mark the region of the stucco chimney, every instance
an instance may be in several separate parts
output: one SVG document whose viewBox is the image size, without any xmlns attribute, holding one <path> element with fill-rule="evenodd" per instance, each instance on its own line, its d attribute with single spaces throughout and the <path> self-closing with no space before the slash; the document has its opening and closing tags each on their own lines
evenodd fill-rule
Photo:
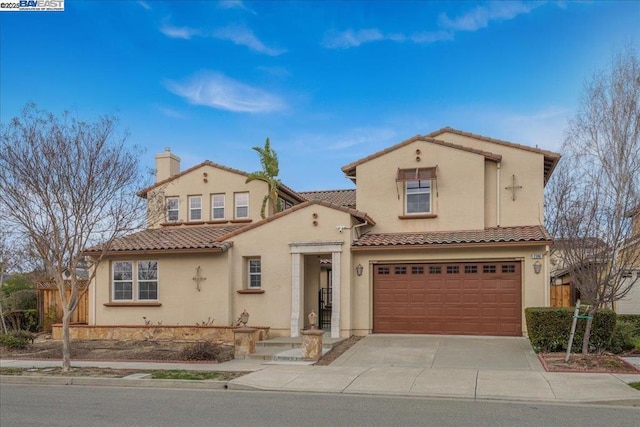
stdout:
<svg viewBox="0 0 640 427">
<path fill-rule="evenodd" d="M 180 158 L 171 152 L 169 147 L 166 147 L 164 152 L 155 155 L 156 169 L 155 174 L 156 178 L 156 182 L 159 182 L 170 177 L 180 173 Z"/>
</svg>

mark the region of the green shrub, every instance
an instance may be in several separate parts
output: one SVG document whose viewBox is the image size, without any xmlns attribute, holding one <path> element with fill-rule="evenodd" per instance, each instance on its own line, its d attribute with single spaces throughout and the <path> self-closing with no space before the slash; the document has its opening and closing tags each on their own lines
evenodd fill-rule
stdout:
<svg viewBox="0 0 640 427">
<path fill-rule="evenodd" d="M 20 336 L 16 333 L 0 334 L 0 345 L 10 349 L 21 349 L 25 348 L 28 344 L 29 340 Z"/>
<path fill-rule="evenodd" d="M 620 321 L 624 321 L 624 322 L 633 324 L 635 329 L 635 334 L 640 336 L 640 314 L 635 315 L 631 315 L 627 314 L 625 315 L 619 314 L 617 317 L 619 322 Z"/>
<path fill-rule="evenodd" d="M 623 321 L 619 319 L 616 324 L 614 331 L 607 349 L 608 350 L 616 354 L 631 350 L 636 348 L 636 345 L 640 343 L 640 336 L 635 325 L 629 322 Z"/>
<path fill-rule="evenodd" d="M 525 309 L 528 335 L 534 350 L 538 352 L 553 352 L 566 351 L 570 334 L 574 308 L 533 307 Z M 596 314 L 593 320 L 590 341 L 591 350 L 600 351 L 605 350 L 609 344 L 616 324 L 616 315 L 614 311 L 602 309 Z M 572 352 L 581 352 L 582 339 L 587 320 L 579 318 L 572 348 Z"/>
</svg>

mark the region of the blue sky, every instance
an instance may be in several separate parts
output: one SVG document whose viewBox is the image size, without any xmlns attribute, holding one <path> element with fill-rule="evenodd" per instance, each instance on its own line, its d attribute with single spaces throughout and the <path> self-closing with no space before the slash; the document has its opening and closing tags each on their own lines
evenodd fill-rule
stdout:
<svg viewBox="0 0 640 427">
<path fill-rule="evenodd" d="M 104 113 L 116 114 L 129 134 L 129 142 L 143 147 L 142 164 L 152 168 L 154 154 L 168 146 L 182 158 L 183 169 L 207 159 L 249 172 L 261 167 L 251 146 L 262 145 L 267 136 L 280 156 L 281 180 L 298 191 L 352 187 L 339 167 L 398 142 L 446 126 L 552 150 L 559 150 L 568 118 L 575 113 L 584 81 L 610 62 L 612 53 L 629 41 L 640 47 L 640 1 L 575 2 L 465 2 L 249 1 L 66 1 L 64 12 L 0 12 L 0 119 L 5 123 L 31 101 L 52 112 L 67 110 L 81 119 L 92 120 Z"/>
</svg>

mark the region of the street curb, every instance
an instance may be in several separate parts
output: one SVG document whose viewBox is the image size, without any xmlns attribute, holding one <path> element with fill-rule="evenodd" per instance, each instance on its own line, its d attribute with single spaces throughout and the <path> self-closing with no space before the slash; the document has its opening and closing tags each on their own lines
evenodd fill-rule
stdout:
<svg viewBox="0 0 640 427">
<path fill-rule="evenodd" d="M 179 389 L 183 388 L 192 389 L 227 389 L 227 381 L 203 380 L 176 380 L 154 379 L 136 379 L 114 378 L 76 377 L 63 377 L 29 376 L 0 375 L 0 383 L 5 384 L 44 385 L 69 385 L 92 386 L 125 387 L 154 388 L 175 388 Z"/>
</svg>

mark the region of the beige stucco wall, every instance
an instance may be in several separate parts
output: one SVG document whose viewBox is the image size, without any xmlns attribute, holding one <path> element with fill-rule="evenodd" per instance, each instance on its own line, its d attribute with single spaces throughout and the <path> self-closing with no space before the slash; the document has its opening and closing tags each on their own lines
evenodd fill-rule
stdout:
<svg viewBox="0 0 640 427">
<path fill-rule="evenodd" d="M 153 228 L 166 221 L 164 206 L 162 212 L 158 212 L 158 206 L 154 201 L 163 200 L 167 197 L 179 197 L 179 221 L 188 221 L 188 196 L 202 195 L 202 221 L 212 221 L 211 200 L 211 195 L 225 193 L 225 220 L 231 221 L 235 219 L 234 192 L 249 192 L 249 218 L 256 222 L 261 219 L 260 212 L 263 200 L 268 190 L 267 184 L 261 181 L 253 181 L 246 185 L 246 176 L 207 165 L 201 167 L 149 192 L 148 198 L 150 202 L 148 208 L 148 227 Z"/>
<path fill-rule="evenodd" d="M 543 224 L 544 200 L 543 194 L 544 188 L 544 155 L 534 152 L 452 133 L 445 132 L 435 138 L 469 147 L 502 155 L 501 168 L 499 176 L 500 184 L 500 210 L 499 214 L 500 220 L 500 227 Z M 504 188 L 512 185 L 512 176 L 516 175 L 516 185 L 524 187 L 516 191 L 516 200 L 512 201 L 512 192 Z M 462 173 L 460 177 L 466 182 L 471 176 Z"/>
<path fill-rule="evenodd" d="M 373 325 L 373 265 L 381 263 L 418 261 L 431 262 L 452 262 L 470 260 L 478 261 L 505 260 L 520 260 L 522 264 L 522 307 L 548 306 L 548 258 L 545 246 L 518 246 L 514 247 L 486 247 L 474 249 L 459 248 L 455 249 L 393 250 L 366 252 L 354 252 L 353 259 L 353 265 L 361 264 L 366 267 L 362 276 L 352 275 L 352 300 L 358 302 L 353 308 L 353 334 L 364 335 L 371 333 Z M 535 274 L 533 264 L 537 261 L 532 258 L 532 254 L 544 254 L 541 263 L 544 265 L 540 274 Z M 522 318 L 523 322 L 522 327 L 523 335 L 527 333 L 523 311 Z"/>
<path fill-rule="evenodd" d="M 340 328 L 343 335 L 348 335 L 351 328 L 351 318 L 350 314 L 351 298 L 349 289 L 351 268 L 350 263 L 349 246 L 352 239 L 351 230 L 344 230 L 341 234 L 335 227 L 339 225 L 352 226 L 352 217 L 345 212 L 318 205 L 312 205 L 288 214 L 276 220 L 233 237 L 234 246 L 230 251 L 232 270 L 231 278 L 232 300 L 232 313 L 238 313 L 245 309 L 251 314 L 251 323 L 270 326 L 270 336 L 290 335 L 292 299 L 292 259 L 290 243 L 297 242 L 343 242 L 340 267 L 342 288 L 341 303 L 343 308 Z M 262 264 L 262 288 L 265 292 L 261 294 L 238 294 L 237 290 L 245 288 L 245 258 L 260 256 Z M 313 271 L 307 275 L 315 277 L 309 287 L 305 287 L 302 308 L 308 302 L 307 309 L 312 305 L 311 301 L 317 302 L 317 278 L 320 271 Z M 306 317 L 309 313 L 305 311 L 300 322 L 301 327 L 306 323 Z M 306 255 L 307 259 L 311 260 L 311 255 Z"/>
<path fill-rule="evenodd" d="M 375 233 L 394 232 L 436 231 L 482 229 L 485 223 L 485 158 L 481 155 L 422 141 L 417 141 L 357 166 L 357 209 L 368 213 L 376 222 Z M 404 184 L 396 182 L 397 170 L 406 168 L 433 167 L 438 165 L 438 180 L 432 184 L 432 212 L 438 217 L 426 219 L 400 219 L 399 216 L 404 215 Z M 416 150 L 420 150 L 420 154 L 416 155 Z M 421 161 L 415 160 L 418 155 Z"/>
<path fill-rule="evenodd" d="M 215 320 L 214 325 L 219 326 L 229 325 L 231 321 L 228 281 L 227 254 L 205 254 L 122 257 L 104 261 L 99 267 L 95 281 L 90 288 L 90 325 L 144 325 L 143 316 L 154 325 L 161 321 L 163 325 L 192 325 L 205 321 L 210 317 Z M 158 260 L 158 297 L 159 307 L 137 307 L 133 306 L 109 307 L 103 304 L 111 302 L 111 263 L 116 260 L 129 261 Z M 201 269 L 201 276 L 206 278 L 201 284 L 201 291 L 197 290 L 193 278 L 199 265 Z M 126 301 L 112 301 L 119 303 Z"/>
</svg>

